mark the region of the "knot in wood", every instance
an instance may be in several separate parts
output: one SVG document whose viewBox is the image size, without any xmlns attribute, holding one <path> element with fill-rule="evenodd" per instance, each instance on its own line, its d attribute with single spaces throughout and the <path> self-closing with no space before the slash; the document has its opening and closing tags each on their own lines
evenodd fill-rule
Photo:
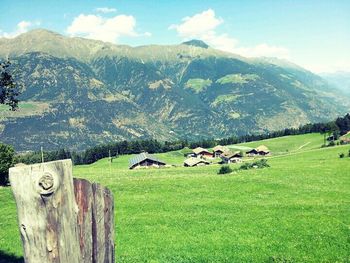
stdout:
<svg viewBox="0 0 350 263">
<path fill-rule="evenodd" d="M 54 184 L 54 180 L 52 176 L 53 175 L 48 174 L 44 174 L 40 179 L 39 181 L 39 185 L 42 189 L 47 190 L 51 189 L 52 188 Z"/>
</svg>

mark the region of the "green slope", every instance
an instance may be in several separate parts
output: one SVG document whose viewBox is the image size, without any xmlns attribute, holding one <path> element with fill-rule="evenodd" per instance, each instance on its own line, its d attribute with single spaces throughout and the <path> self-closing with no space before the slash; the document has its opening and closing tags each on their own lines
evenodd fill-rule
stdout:
<svg viewBox="0 0 350 263">
<path fill-rule="evenodd" d="M 340 159 L 337 154 L 350 151 L 350 146 L 340 146 L 332 148 L 313 149 L 319 142 L 319 135 L 285 137 L 263 142 L 278 150 L 286 147 L 291 150 L 298 146 L 297 142 L 313 141 L 309 149 L 303 148 L 297 152 L 269 159 L 270 168 L 245 171 L 230 175 L 217 176 L 218 165 L 196 168 L 178 168 L 129 171 L 127 167 L 128 155 L 115 159 L 110 166 L 105 158 L 91 165 L 74 167 L 74 175 L 101 183 L 109 187 L 114 193 L 116 205 L 116 262 L 347 262 L 350 258 L 349 228 L 350 222 L 350 183 L 348 171 L 350 164 L 350 158 Z M 2 251 L 21 255 L 20 237 L 17 228 L 15 205 L 9 188 L 0 188 L 0 246 Z M 180 151 L 158 155 L 159 157 L 178 164 L 183 158 Z M 286 138 L 290 143 L 285 142 Z"/>
<path fill-rule="evenodd" d="M 252 148 L 259 147 L 257 146 L 264 145 L 269 148 L 273 155 L 278 155 L 291 153 L 320 148 L 323 143 L 324 138 L 323 135 L 317 134 L 304 134 L 306 135 L 291 136 L 287 136 L 276 138 L 264 140 L 245 143 L 234 145 L 230 145 L 227 147 L 234 149 L 240 150 L 244 150 L 246 148 L 241 148 L 241 146 Z"/>
</svg>

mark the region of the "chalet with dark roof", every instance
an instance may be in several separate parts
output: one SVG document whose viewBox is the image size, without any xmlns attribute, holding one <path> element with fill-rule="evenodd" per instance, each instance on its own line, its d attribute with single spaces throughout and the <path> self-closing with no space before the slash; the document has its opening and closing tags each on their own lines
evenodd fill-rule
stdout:
<svg viewBox="0 0 350 263">
<path fill-rule="evenodd" d="M 166 163 L 160 160 L 154 156 L 145 152 L 143 152 L 135 156 L 129 160 L 129 169 L 132 169 L 144 167 L 156 167 L 154 168 L 162 167 L 166 165 Z"/>
<path fill-rule="evenodd" d="M 243 155 L 242 155 L 240 151 L 235 151 L 237 152 L 227 152 L 223 153 L 220 157 L 222 161 L 220 162 L 223 163 L 227 164 L 230 163 L 238 163 L 242 162 Z"/>
<path fill-rule="evenodd" d="M 264 145 L 260 145 L 260 146 L 251 150 L 246 152 L 247 155 L 252 156 L 258 156 L 256 155 L 263 156 L 268 155 L 270 154 L 270 150 Z"/>
</svg>

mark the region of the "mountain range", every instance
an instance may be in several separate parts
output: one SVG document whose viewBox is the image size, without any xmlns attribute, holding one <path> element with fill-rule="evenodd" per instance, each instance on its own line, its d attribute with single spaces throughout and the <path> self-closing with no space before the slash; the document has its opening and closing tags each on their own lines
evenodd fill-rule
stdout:
<svg viewBox="0 0 350 263">
<path fill-rule="evenodd" d="M 153 45 L 133 47 L 80 38 L 71 38 L 47 30 L 37 29 L 18 36 L 12 39 L 0 38 L 0 57 L 4 59 L 9 57 L 12 63 L 12 71 L 17 83 L 22 87 L 20 109 L 16 112 L 8 111 L 6 107 L 0 107 L 0 141 L 14 145 L 17 151 L 36 150 L 42 146 L 46 149 L 68 148 L 72 150 L 81 150 L 99 143 L 107 143 L 111 141 L 153 138 L 160 140 L 219 138 L 227 136 L 267 132 L 288 127 L 296 127 L 305 123 L 330 120 L 349 111 L 350 99 L 347 95 L 321 77 L 310 72 L 288 61 L 272 58 L 246 58 L 212 48 L 200 40 L 191 40 L 178 45 Z"/>
<path fill-rule="evenodd" d="M 336 71 L 338 72 L 328 73 L 321 73 L 320 76 L 324 78 L 326 80 L 331 84 L 335 86 L 340 90 L 349 95 L 350 95 L 350 72 L 342 71 Z"/>
</svg>

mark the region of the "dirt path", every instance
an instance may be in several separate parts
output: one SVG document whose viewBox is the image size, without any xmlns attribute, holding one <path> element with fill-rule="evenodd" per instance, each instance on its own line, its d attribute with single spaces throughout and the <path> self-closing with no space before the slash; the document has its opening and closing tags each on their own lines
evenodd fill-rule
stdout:
<svg viewBox="0 0 350 263">
<path fill-rule="evenodd" d="M 305 144 L 300 146 L 296 151 L 298 151 L 302 149 L 304 147 L 311 143 L 312 142 L 309 142 L 305 143 Z"/>
</svg>

